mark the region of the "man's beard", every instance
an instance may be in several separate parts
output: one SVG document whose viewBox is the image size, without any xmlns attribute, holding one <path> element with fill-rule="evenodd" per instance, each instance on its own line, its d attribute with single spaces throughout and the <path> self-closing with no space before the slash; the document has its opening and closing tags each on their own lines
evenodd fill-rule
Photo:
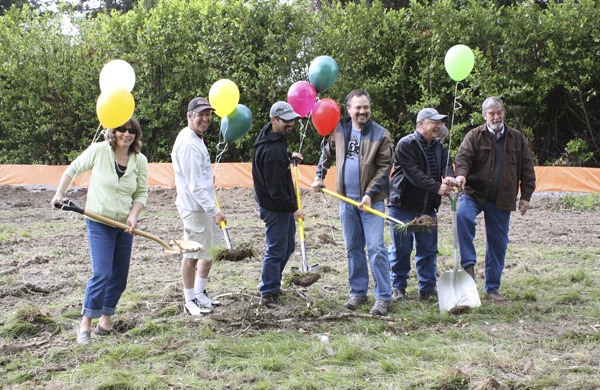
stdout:
<svg viewBox="0 0 600 390">
<path fill-rule="evenodd" d="M 500 131 L 502 128 L 503 122 L 501 121 L 499 122 L 493 122 L 489 125 L 490 129 L 496 132 Z"/>
</svg>

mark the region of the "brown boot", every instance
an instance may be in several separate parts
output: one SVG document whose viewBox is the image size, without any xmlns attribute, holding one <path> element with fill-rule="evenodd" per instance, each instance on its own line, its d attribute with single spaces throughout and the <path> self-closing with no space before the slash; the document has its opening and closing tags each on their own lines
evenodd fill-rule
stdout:
<svg viewBox="0 0 600 390">
<path fill-rule="evenodd" d="M 495 302 L 501 303 L 507 301 L 507 298 L 504 297 L 497 292 L 488 292 L 487 295 L 489 299 Z"/>
<path fill-rule="evenodd" d="M 474 269 L 474 265 L 470 265 L 466 267 L 464 267 L 464 271 L 468 274 L 475 280 Z"/>
</svg>

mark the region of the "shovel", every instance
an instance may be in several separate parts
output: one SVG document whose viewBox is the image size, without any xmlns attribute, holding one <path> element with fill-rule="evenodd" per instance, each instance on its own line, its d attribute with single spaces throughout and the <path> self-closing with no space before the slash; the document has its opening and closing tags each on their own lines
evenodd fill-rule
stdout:
<svg viewBox="0 0 600 390">
<path fill-rule="evenodd" d="M 475 281 L 465 270 L 458 270 L 458 253 L 459 249 L 457 229 L 457 220 L 456 211 L 459 192 L 447 195 L 451 201 L 452 221 L 453 254 L 454 260 L 453 270 L 449 271 L 445 271 L 440 277 L 438 283 L 438 299 L 440 312 L 460 313 L 481 305 L 479 295 Z"/>
<path fill-rule="evenodd" d="M 224 238 L 225 243 L 228 250 L 232 250 L 232 245 L 225 221 L 221 221 L 220 226 L 222 230 Z M 220 206 L 216 193 L 214 195 L 216 207 L 220 212 L 221 210 Z"/>
<path fill-rule="evenodd" d="M 318 272 L 319 268 L 319 264 L 310 267 L 307 261 L 305 240 L 305 236 L 303 220 L 302 218 L 298 218 L 298 226 L 300 231 L 300 235 L 301 251 L 302 258 L 301 273 Z M 298 209 L 301 210 L 302 208 L 300 193 L 299 170 L 297 161 L 293 158 L 295 181 L 295 187 Z M 298 271 L 298 269 L 292 266 L 291 270 L 293 273 Z"/>
<path fill-rule="evenodd" d="M 402 229 L 414 232 L 420 232 L 425 230 L 429 230 L 437 228 L 437 225 L 434 219 L 427 216 L 423 216 L 416 220 L 409 222 L 403 222 L 386 214 L 368 206 L 364 206 L 364 210 L 374 214 L 394 223 Z M 321 191 L 335 197 L 352 205 L 359 206 L 359 202 L 339 194 L 326 188 L 322 188 Z"/>
<path fill-rule="evenodd" d="M 157 237 L 138 229 L 133 229 L 133 234 L 139 235 L 148 238 L 157 242 L 163 246 L 165 253 L 172 254 L 178 254 L 196 252 L 205 248 L 200 243 L 188 240 L 171 240 L 168 244 Z M 66 211 L 73 211 L 109 225 L 126 230 L 131 228 L 127 225 L 113 220 L 88 210 L 85 210 L 79 207 L 71 200 L 64 200 L 63 204 L 55 204 L 56 207 Z"/>
</svg>

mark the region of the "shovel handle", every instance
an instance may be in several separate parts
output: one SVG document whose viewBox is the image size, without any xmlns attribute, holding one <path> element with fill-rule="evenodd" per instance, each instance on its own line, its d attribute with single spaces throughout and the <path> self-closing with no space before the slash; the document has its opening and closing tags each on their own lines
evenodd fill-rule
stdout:
<svg viewBox="0 0 600 390">
<path fill-rule="evenodd" d="M 222 230 L 226 246 L 228 250 L 232 250 L 232 245 L 227 228 L 225 221 L 222 220 L 220 223 L 220 227 Z M 221 209 L 216 192 L 214 194 L 215 204 L 218 210 L 221 211 Z"/>
<path fill-rule="evenodd" d="M 306 251 L 305 238 L 305 234 L 303 222 L 303 218 L 298 218 L 298 225 L 300 233 L 300 238 L 302 261 L 301 268 L 302 272 L 309 272 L 311 269 L 308 264 Z M 294 168 L 295 184 L 295 190 L 298 209 L 302 211 L 302 206 L 300 194 L 299 169 L 297 160 L 292 159 Z"/>
<path fill-rule="evenodd" d="M 66 211 L 73 211 L 112 226 L 126 230 L 130 229 L 130 226 L 114 220 L 108 218 L 101 215 L 88 210 L 85 210 L 77 206 L 73 201 L 69 200 L 65 200 L 62 205 L 58 204 L 55 204 L 55 207 L 59 208 Z M 155 241 L 161 244 L 166 250 L 173 251 L 177 251 L 177 248 L 173 248 L 168 244 L 157 237 L 136 228 L 133 229 L 133 234 L 137 235 L 142 236 Z"/>
<path fill-rule="evenodd" d="M 378 210 L 372 208 L 368 206 L 363 206 L 364 210 L 376 215 L 385 219 L 401 226 L 407 225 L 405 223 L 400 221 Z M 358 207 L 360 203 L 352 199 L 348 198 L 333 191 L 329 190 L 325 188 L 322 188 L 322 192 L 326 193 L 350 204 L 354 205 Z"/>
</svg>

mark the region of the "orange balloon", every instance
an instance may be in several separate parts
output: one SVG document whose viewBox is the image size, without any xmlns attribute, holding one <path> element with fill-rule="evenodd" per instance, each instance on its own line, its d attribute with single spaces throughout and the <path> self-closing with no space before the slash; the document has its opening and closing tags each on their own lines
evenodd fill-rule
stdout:
<svg viewBox="0 0 600 390">
<path fill-rule="evenodd" d="M 121 87 L 104 92 L 101 93 L 97 101 L 96 110 L 99 121 L 104 128 L 115 128 L 122 125 L 128 121 L 133 114 L 135 106 L 135 102 L 131 93 L 125 88 Z"/>
</svg>

